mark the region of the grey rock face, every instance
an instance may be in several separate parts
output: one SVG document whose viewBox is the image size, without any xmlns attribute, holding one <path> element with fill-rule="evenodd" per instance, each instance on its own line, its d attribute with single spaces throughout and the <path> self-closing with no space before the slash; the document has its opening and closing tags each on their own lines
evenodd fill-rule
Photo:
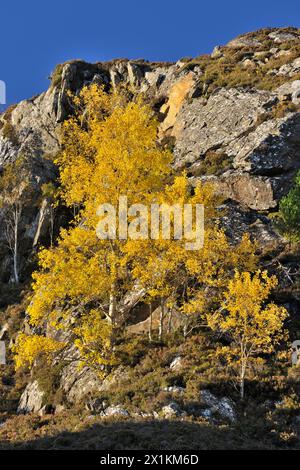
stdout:
<svg viewBox="0 0 300 470">
<path fill-rule="evenodd" d="M 267 112 L 278 99 L 276 94 L 270 92 L 250 90 L 221 89 L 210 97 L 205 105 L 199 100 L 194 100 L 190 103 L 186 103 L 179 112 L 173 131 L 176 137 L 174 166 L 179 169 L 187 168 L 192 175 L 208 152 L 215 151 L 221 152 L 232 160 L 232 170 L 225 173 L 219 177 L 211 178 L 224 196 L 237 201 L 252 209 L 265 210 L 276 207 L 278 201 L 288 190 L 296 170 L 300 168 L 299 148 L 300 144 L 300 116 L 298 112 L 290 113 L 283 118 L 270 118 L 263 122 L 259 122 L 259 116 Z M 192 179 L 192 183 L 196 184 L 196 180 Z"/>
<path fill-rule="evenodd" d="M 105 412 L 105 416 L 120 416 L 127 417 L 129 416 L 129 412 L 124 408 L 120 405 L 112 405 L 105 409 L 104 414 Z"/>
<path fill-rule="evenodd" d="M 183 365 L 183 358 L 182 356 L 178 356 L 174 358 L 170 364 L 170 369 L 176 371 L 181 369 Z"/>
<path fill-rule="evenodd" d="M 287 97 L 291 99 L 294 104 L 298 105 L 300 101 L 299 96 L 300 98 L 300 80 L 295 80 L 284 84 L 277 89 L 277 92 L 278 96 Z"/>
<path fill-rule="evenodd" d="M 35 413 L 40 411 L 43 407 L 43 401 L 44 393 L 40 390 L 37 380 L 28 384 L 22 394 L 19 404 L 18 409 L 18 413 L 26 413 L 33 412 Z"/>
<path fill-rule="evenodd" d="M 176 386 L 171 386 L 163 388 L 163 391 L 176 394 L 181 394 L 185 392 L 185 388 L 184 387 Z"/>
<path fill-rule="evenodd" d="M 207 390 L 202 390 L 200 396 L 202 401 L 210 410 L 212 414 L 216 412 L 222 417 L 232 422 L 236 421 L 236 414 L 233 401 L 226 397 L 219 399 L 217 397 Z M 207 409 L 205 411 L 206 415 L 210 414 Z"/>
<path fill-rule="evenodd" d="M 87 367 L 79 368 L 79 363 L 75 361 L 70 364 L 63 369 L 61 380 L 61 386 L 64 391 L 69 402 L 74 403 L 78 403 L 91 392 L 96 392 L 100 390 L 102 382 L 95 373 L 91 369 Z"/>
<path fill-rule="evenodd" d="M 293 61 L 293 62 L 282 65 L 276 72 L 277 75 L 282 76 L 292 77 L 298 73 L 299 73 L 300 69 L 300 59 L 298 58 Z"/>
<path fill-rule="evenodd" d="M 299 33 L 295 32 L 286 32 L 279 30 L 275 30 L 277 31 L 274 31 L 269 34 L 269 38 L 273 39 L 275 43 L 279 43 L 279 44 L 283 42 L 297 40 L 295 39 L 299 38 Z"/>
<path fill-rule="evenodd" d="M 103 402 L 102 400 L 98 398 L 93 398 L 95 399 L 90 399 L 86 404 L 86 409 L 94 413 L 99 413 L 103 411 L 108 406 L 104 406 Z"/>
<path fill-rule="evenodd" d="M 172 402 L 162 408 L 161 412 L 162 412 L 163 417 L 168 418 L 177 417 L 181 415 L 182 413 L 182 411 L 179 406 L 176 402 Z"/>
<path fill-rule="evenodd" d="M 223 56 L 222 51 L 220 46 L 215 46 L 211 54 L 211 57 L 214 58 L 219 58 Z"/>
<path fill-rule="evenodd" d="M 256 121 L 274 101 L 276 95 L 262 91 L 230 90 L 222 89 L 210 97 L 204 106 L 198 99 L 184 105 L 179 113 L 174 131 L 174 134 L 178 135 L 175 147 L 175 165 L 181 167 L 192 164 L 210 150 L 221 150 L 234 159 L 233 164 L 234 168 L 259 174 L 278 171 L 285 171 L 292 168 L 296 165 L 300 166 L 299 158 L 295 157 L 295 150 L 298 149 L 300 119 L 298 113 L 291 114 L 282 119 L 270 119 L 260 124 Z"/>
<path fill-rule="evenodd" d="M 177 137 L 174 151 L 175 155 L 175 166 L 180 167 L 192 164 L 209 150 L 224 149 L 233 144 L 254 126 L 259 110 L 263 111 L 262 107 L 272 99 L 271 93 L 261 91 L 253 93 L 245 91 L 221 89 L 220 91 L 212 95 L 205 104 L 199 100 L 195 99 L 191 103 L 187 103 L 183 106 L 178 115 L 174 131 L 175 136 Z"/>
<path fill-rule="evenodd" d="M 245 172 L 239 171 L 229 171 L 218 177 L 214 176 L 206 177 L 192 178 L 190 183 L 194 186 L 197 186 L 198 181 L 209 182 L 213 183 L 217 190 L 223 195 L 225 199 L 230 199 L 239 202 L 246 208 L 258 210 L 268 210 L 276 207 L 280 198 L 287 192 L 291 184 L 292 176 L 288 175 L 281 177 L 255 176 Z"/>
<path fill-rule="evenodd" d="M 227 47 L 234 48 L 252 47 L 256 47 L 261 45 L 261 43 L 258 39 L 245 36 L 241 36 L 232 40 L 227 43 Z"/>
<path fill-rule="evenodd" d="M 248 210 L 233 202 L 228 202 L 219 208 L 225 212 L 221 219 L 222 226 L 225 230 L 228 237 L 235 243 L 239 242 L 245 232 L 248 232 L 252 238 L 257 240 L 261 248 L 264 252 L 273 251 L 277 252 L 282 250 L 285 243 L 282 237 L 276 233 L 269 218 L 261 214 L 259 214 L 254 210 Z"/>
</svg>

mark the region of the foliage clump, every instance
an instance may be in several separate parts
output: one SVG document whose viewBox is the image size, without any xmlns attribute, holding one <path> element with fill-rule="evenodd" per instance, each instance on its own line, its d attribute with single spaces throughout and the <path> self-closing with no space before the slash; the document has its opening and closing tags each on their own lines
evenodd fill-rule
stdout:
<svg viewBox="0 0 300 470">
<path fill-rule="evenodd" d="M 275 217 L 275 224 L 279 231 L 291 242 L 300 242 L 300 172 L 298 172 L 295 180 L 295 184 L 288 194 L 281 199 L 279 206 L 279 211 Z"/>
<path fill-rule="evenodd" d="M 63 68 L 64 64 L 58 64 L 53 72 L 51 76 L 51 85 L 53 88 L 60 85 L 61 84 Z"/>
<path fill-rule="evenodd" d="M 4 138 L 9 140 L 13 145 L 17 146 L 19 143 L 17 133 L 15 128 L 13 124 L 12 123 L 12 113 L 16 106 L 17 105 L 12 105 L 7 108 L 0 121 L 0 127 L 1 133 Z"/>
<path fill-rule="evenodd" d="M 232 168 L 232 158 L 228 156 L 225 152 L 221 152 L 210 150 L 205 154 L 204 159 L 199 162 L 195 168 L 191 168 L 189 171 L 193 176 L 210 175 L 219 175 Z"/>
</svg>

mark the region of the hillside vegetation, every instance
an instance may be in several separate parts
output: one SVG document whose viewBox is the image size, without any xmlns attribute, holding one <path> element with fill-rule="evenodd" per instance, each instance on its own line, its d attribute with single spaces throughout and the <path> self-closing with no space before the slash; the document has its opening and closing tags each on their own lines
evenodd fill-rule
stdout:
<svg viewBox="0 0 300 470">
<path fill-rule="evenodd" d="M 247 34 L 214 49 L 211 55 L 162 64 L 123 60 L 93 64 L 75 60 L 56 67 L 49 91 L 8 110 L 0 117 L 0 252 L 0 338 L 7 346 L 7 365 L 0 365 L 0 448 L 51 449 L 247 449 L 299 448 L 300 398 L 300 376 L 296 349 L 291 360 L 291 343 L 299 338 L 300 207 L 299 184 L 300 156 L 300 33 L 296 28 L 267 29 Z M 189 240 L 179 235 L 176 216 L 171 214 L 168 238 L 159 230 L 150 238 L 152 226 L 143 224 L 153 205 L 190 207 L 195 215 L 197 206 L 204 206 L 204 243 L 199 245 L 194 221 Z M 125 226 L 113 217 L 124 211 L 124 196 L 128 211 Z M 37 108 L 44 119 L 37 118 Z"/>
</svg>

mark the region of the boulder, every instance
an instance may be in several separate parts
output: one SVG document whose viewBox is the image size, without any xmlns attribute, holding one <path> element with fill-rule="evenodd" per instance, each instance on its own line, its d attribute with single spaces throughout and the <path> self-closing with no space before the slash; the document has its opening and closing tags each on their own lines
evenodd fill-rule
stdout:
<svg viewBox="0 0 300 470">
<path fill-rule="evenodd" d="M 217 413 L 223 418 L 232 422 L 236 422 L 236 412 L 234 406 L 234 404 L 232 400 L 226 397 L 220 399 L 207 390 L 202 390 L 200 394 L 200 399 L 203 404 L 211 411 L 211 414 Z M 206 407 L 205 411 L 206 415 L 210 415 Z"/>
<path fill-rule="evenodd" d="M 215 46 L 211 54 L 211 57 L 215 59 L 221 58 L 223 56 L 222 49 L 219 45 Z"/>
<path fill-rule="evenodd" d="M 120 416 L 127 417 L 129 416 L 129 412 L 121 405 L 112 405 L 110 406 L 104 410 L 104 415 L 107 416 Z"/>
<path fill-rule="evenodd" d="M 227 47 L 237 49 L 246 47 L 253 48 L 261 46 L 261 42 L 257 39 L 256 38 L 252 38 L 246 35 L 242 35 L 230 41 L 226 44 Z"/>
<path fill-rule="evenodd" d="M 175 371 L 180 370 L 183 366 L 183 357 L 181 356 L 176 356 L 172 361 L 169 366 L 171 370 Z"/>
<path fill-rule="evenodd" d="M 269 38 L 274 40 L 274 42 L 279 44 L 283 42 L 292 41 L 299 39 L 299 33 L 296 31 L 289 31 L 289 32 L 278 29 L 268 34 Z"/>
<path fill-rule="evenodd" d="M 184 387 L 176 386 L 170 386 L 168 387 L 164 387 L 162 390 L 166 392 L 177 394 L 181 394 L 185 392 L 185 388 Z"/>
<path fill-rule="evenodd" d="M 37 380 L 35 380 L 27 385 L 21 396 L 18 408 L 18 413 L 27 413 L 32 412 L 36 413 L 42 410 L 44 406 L 44 402 L 43 401 L 44 397 L 44 393 L 39 387 Z"/>
<path fill-rule="evenodd" d="M 55 406 L 55 414 L 58 414 L 63 412 L 67 409 L 66 408 L 64 405 L 60 404 L 59 404 Z"/>
<path fill-rule="evenodd" d="M 201 409 L 200 414 L 201 416 L 209 420 L 212 418 L 213 414 L 212 410 L 209 408 L 206 409 L 202 410 Z"/>
<path fill-rule="evenodd" d="M 182 411 L 178 404 L 176 402 L 172 402 L 167 405 L 164 406 L 161 411 L 163 417 L 166 418 L 172 418 L 180 416 L 182 413 Z"/>
<path fill-rule="evenodd" d="M 97 414 L 103 411 L 107 408 L 107 403 L 101 399 L 97 398 L 92 398 L 94 399 L 89 399 L 86 404 L 86 409 L 96 414 Z"/>
<path fill-rule="evenodd" d="M 44 405 L 38 412 L 39 416 L 44 416 L 49 414 L 53 414 L 56 409 L 51 405 L 47 404 L 49 405 Z"/>
<path fill-rule="evenodd" d="M 81 367 L 79 361 L 75 361 L 66 366 L 63 370 L 61 378 L 61 389 L 65 392 L 67 400 L 71 403 L 77 403 L 81 402 L 83 398 L 92 393 L 95 392 L 97 393 L 101 388 L 102 384 L 102 380 L 98 377 L 96 373 L 87 366 Z"/>
<path fill-rule="evenodd" d="M 282 196 L 287 193 L 292 183 L 292 175 L 286 175 L 282 177 L 272 177 L 252 175 L 246 172 L 230 170 L 218 177 L 216 176 L 192 178 L 190 179 L 192 186 L 196 186 L 199 181 L 204 182 L 209 182 L 213 183 L 217 191 L 226 199 L 230 199 L 238 202 L 245 207 L 253 210 L 261 211 L 275 208 Z"/>
</svg>

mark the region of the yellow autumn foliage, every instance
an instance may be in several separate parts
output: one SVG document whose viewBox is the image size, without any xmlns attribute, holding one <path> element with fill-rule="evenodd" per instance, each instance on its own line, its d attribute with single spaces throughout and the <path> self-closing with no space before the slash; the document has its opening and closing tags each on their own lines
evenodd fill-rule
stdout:
<svg viewBox="0 0 300 470">
<path fill-rule="evenodd" d="M 54 341 L 53 339 L 38 335 L 27 335 L 24 333 L 20 333 L 17 338 L 16 342 L 12 349 L 13 352 L 16 353 L 15 360 L 16 369 L 17 368 L 25 366 L 32 366 L 35 360 L 39 355 L 43 355 L 46 360 L 50 361 L 53 356 L 53 354 L 58 352 L 66 345 L 62 342 Z"/>
<path fill-rule="evenodd" d="M 137 288 L 143 288 L 147 302 L 159 297 L 168 309 L 177 308 L 188 318 L 204 313 L 208 300 L 218 300 L 235 268 L 246 271 L 256 269 L 256 247 L 246 234 L 233 250 L 218 223 L 220 199 L 211 184 L 199 184 L 192 193 L 186 174 L 174 176 L 172 172 L 170 152 L 157 145 L 157 134 L 158 124 L 150 107 L 139 101 L 130 103 L 118 92 L 105 93 L 103 89 L 93 85 L 83 88 L 79 96 L 72 97 L 75 111 L 74 116 L 64 123 L 62 137 L 62 152 L 56 159 L 60 172 L 60 195 L 68 206 L 78 206 L 79 212 L 70 228 L 61 232 L 56 246 L 42 250 L 39 254 L 39 268 L 33 275 L 33 292 L 28 311 L 30 325 L 42 327 L 47 323 L 53 329 L 66 331 L 69 344 L 75 344 L 81 354 L 82 361 L 96 368 L 114 363 L 114 346 L 117 332 L 127 323 L 129 311 L 122 304 L 125 294 Z M 99 205 L 108 202 L 118 208 L 119 196 L 127 196 L 128 205 L 136 204 L 189 204 L 193 207 L 202 203 L 205 208 L 205 235 L 204 246 L 199 250 L 187 250 L 184 239 L 163 239 L 161 235 L 156 239 L 126 239 L 102 240 L 97 237 L 96 230 L 99 220 L 97 209 Z M 17 365 L 31 363 L 46 343 L 46 338 L 34 342 L 31 335 L 28 344 L 22 335 L 15 348 Z M 24 347 L 31 360 L 27 361 Z"/>
<path fill-rule="evenodd" d="M 233 361 L 234 365 L 239 367 L 239 376 L 242 398 L 244 395 L 244 382 L 246 371 L 252 357 L 259 358 L 260 354 L 272 353 L 281 341 L 286 339 L 286 332 L 284 328 L 284 321 L 288 314 L 286 309 L 271 302 L 267 303 L 270 293 L 279 283 L 275 276 L 269 276 L 266 271 L 257 270 L 253 275 L 248 272 L 235 272 L 234 278 L 229 281 L 228 286 L 224 294 L 224 299 L 219 310 L 215 313 L 207 316 L 208 324 L 212 330 L 226 334 L 231 340 L 231 346 L 223 347 L 221 353 L 227 357 L 229 363 Z"/>
</svg>

